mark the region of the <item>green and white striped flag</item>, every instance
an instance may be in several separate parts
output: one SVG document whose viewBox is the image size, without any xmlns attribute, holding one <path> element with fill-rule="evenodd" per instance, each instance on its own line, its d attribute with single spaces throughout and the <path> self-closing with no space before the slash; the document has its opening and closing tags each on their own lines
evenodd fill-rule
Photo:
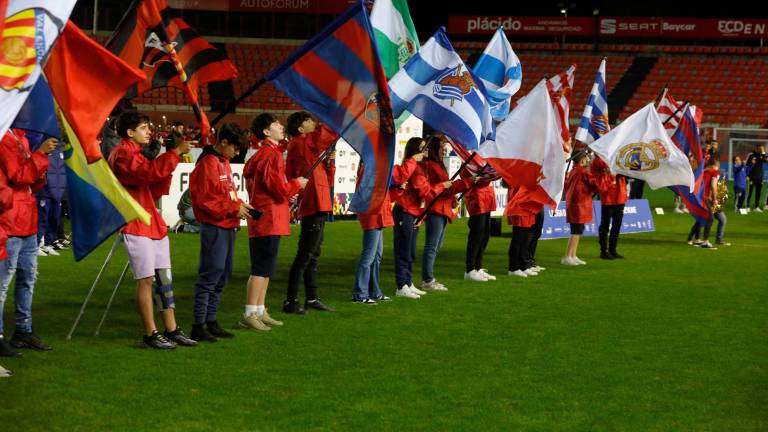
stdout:
<svg viewBox="0 0 768 432">
<path fill-rule="evenodd" d="M 419 50 L 420 46 L 413 22 L 410 16 L 406 0 L 376 0 L 370 16 L 376 39 L 380 58 L 387 78 L 394 76 L 403 65 Z"/>
</svg>

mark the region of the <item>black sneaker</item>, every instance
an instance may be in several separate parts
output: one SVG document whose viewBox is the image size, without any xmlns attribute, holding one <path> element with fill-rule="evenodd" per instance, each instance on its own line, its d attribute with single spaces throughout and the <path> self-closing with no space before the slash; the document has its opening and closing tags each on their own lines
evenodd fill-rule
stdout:
<svg viewBox="0 0 768 432">
<path fill-rule="evenodd" d="M 610 255 L 614 258 L 612 259 L 624 259 L 624 256 L 615 251 L 609 251 Z"/>
<path fill-rule="evenodd" d="M 305 310 L 314 309 L 314 310 L 332 312 L 336 312 L 335 308 L 324 304 L 318 299 L 313 300 L 309 300 L 305 302 L 304 306 Z"/>
<path fill-rule="evenodd" d="M 176 344 L 172 342 L 162 334 L 155 330 L 152 335 L 143 337 L 143 342 L 146 347 L 156 349 L 162 349 L 166 350 L 171 349 L 175 349 Z"/>
<path fill-rule="evenodd" d="M 218 338 L 224 338 L 229 339 L 234 338 L 235 335 L 231 333 L 226 331 L 219 325 L 217 321 L 206 322 L 207 328 L 209 333 Z"/>
<path fill-rule="evenodd" d="M 379 302 L 389 302 L 392 300 L 391 297 L 381 294 L 383 295 L 380 296 L 373 299 Z"/>
<path fill-rule="evenodd" d="M 22 352 L 18 351 L 11 346 L 8 342 L 3 339 L 0 339 L 0 357 L 20 357 L 23 355 Z"/>
<path fill-rule="evenodd" d="M 297 301 L 287 301 L 283 303 L 282 310 L 285 313 L 302 315 L 306 313 L 305 310 L 300 307 Z"/>
<path fill-rule="evenodd" d="M 51 351 L 52 347 L 44 343 L 37 335 L 32 332 L 26 333 L 16 331 L 14 334 L 10 342 L 11 345 L 16 348 L 24 348 L 42 351 Z"/>
<path fill-rule="evenodd" d="M 608 260 L 612 260 L 615 258 L 610 253 L 606 252 L 601 252 L 600 255 L 600 259 Z"/>
<path fill-rule="evenodd" d="M 194 324 L 191 333 L 190 337 L 194 340 L 200 342 L 209 342 L 213 343 L 218 341 L 218 339 L 210 333 L 208 331 L 203 324 Z"/>
<path fill-rule="evenodd" d="M 188 337 L 181 329 L 182 328 L 177 327 L 175 331 L 169 332 L 168 331 L 164 332 L 164 336 L 171 341 L 177 345 L 182 346 L 197 346 L 198 344 L 196 341 Z"/>
</svg>

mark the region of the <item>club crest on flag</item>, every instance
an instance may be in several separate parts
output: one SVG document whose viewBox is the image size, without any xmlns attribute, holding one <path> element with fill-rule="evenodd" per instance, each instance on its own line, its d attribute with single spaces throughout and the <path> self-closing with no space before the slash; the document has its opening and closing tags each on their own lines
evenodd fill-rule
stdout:
<svg viewBox="0 0 768 432">
<path fill-rule="evenodd" d="M 6 19 L 2 35 L 2 45 L 0 45 L 0 86 L 5 91 L 30 89 L 34 83 L 24 86 L 45 51 L 44 18 L 44 12 L 33 9 L 28 9 L 15 14 Z M 41 45 L 43 49 L 38 49 Z"/>
<path fill-rule="evenodd" d="M 142 65 L 153 68 L 160 63 L 167 62 L 171 62 L 167 55 L 169 53 L 164 44 L 156 33 L 150 31 L 145 41 L 145 51 L 142 60 Z M 178 42 L 171 42 L 170 44 L 172 49 L 174 49 Z"/>
<path fill-rule="evenodd" d="M 609 131 L 609 121 L 607 115 L 593 115 L 591 120 L 591 124 L 596 133 L 602 136 Z"/>
<path fill-rule="evenodd" d="M 662 162 L 668 158 L 667 152 L 663 145 L 660 141 L 653 139 L 649 143 L 641 142 L 627 144 L 621 147 L 617 153 L 616 160 L 616 165 L 624 169 L 632 171 L 651 171 L 659 168 Z"/>
<path fill-rule="evenodd" d="M 398 61 L 400 65 L 404 64 L 418 51 L 416 43 L 410 38 L 406 38 L 399 46 L 397 51 L 398 55 Z"/>
<path fill-rule="evenodd" d="M 382 92 L 374 92 L 368 97 L 365 110 L 365 118 L 369 121 L 380 125 L 380 128 L 387 133 L 391 134 L 395 134 L 395 126 L 392 114 L 391 103 L 386 95 L 382 94 Z"/>
<path fill-rule="evenodd" d="M 470 74 L 467 70 L 462 71 L 462 63 L 453 68 L 449 68 L 438 77 L 433 88 L 433 94 L 436 98 L 441 99 L 455 101 L 462 101 L 465 95 L 468 95 L 476 85 Z"/>
</svg>

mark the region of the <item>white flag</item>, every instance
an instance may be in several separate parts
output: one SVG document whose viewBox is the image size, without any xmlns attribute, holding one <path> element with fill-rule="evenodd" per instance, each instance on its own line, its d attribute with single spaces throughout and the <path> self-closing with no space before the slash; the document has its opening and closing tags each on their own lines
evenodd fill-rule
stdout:
<svg viewBox="0 0 768 432">
<path fill-rule="evenodd" d="M 694 179 L 688 158 L 670 140 L 652 102 L 642 109 L 633 114 L 618 126 L 591 144 L 589 148 L 597 153 L 609 166 L 612 173 L 643 180 L 654 190 L 662 187 L 680 185 L 694 189 Z"/>
</svg>

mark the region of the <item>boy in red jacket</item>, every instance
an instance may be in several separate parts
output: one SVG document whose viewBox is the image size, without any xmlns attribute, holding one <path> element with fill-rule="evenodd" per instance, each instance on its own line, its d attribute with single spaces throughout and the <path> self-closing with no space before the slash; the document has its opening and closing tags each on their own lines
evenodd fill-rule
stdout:
<svg viewBox="0 0 768 432">
<path fill-rule="evenodd" d="M 593 175 L 587 170 L 590 160 L 586 152 L 577 154 L 573 161 L 574 165 L 565 182 L 566 219 L 570 226 L 571 235 L 568 242 L 565 256 L 561 260 L 561 264 L 571 266 L 587 264 L 578 258 L 576 254 L 580 238 L 584 231 L 585 224 L 592 222 L 592 195 L 598 192 L 598 185 Z"/>
<path fill-rule="evenodd" d="M 181 155 L 189 151 L 189 143 L 183 141 L 175 148 L 160 155 L 153 160 L 147 159 L 141 150 L 150 143 L 149 118 L 135 111 L 124 111 L 117 120 L 117 133 L 122 139 L 109 156 L 108 162 L 115 176 L 136 201 L 152 216 L 149 227 L 139 220 L 130 221 L 122 230 L 123 240 L 137 287 L 136 292 L 136 301 L 145 332 L 143 342 L 145 346 L 157 349 L 173 349 L 176 345 L 189 346 L 198 345 L 195 341 L 187 337 L 177 325 L 175 318 L 175 299 L 172 288 L 171 265 L 167 225 L 157 210 L 155 204 L 156 200 L 169 192 L 173 172 L 181 159 Z M 153 281 L 155 305 L 162 315 L 166 331 L 161 335 L 156 328 L 153 313 Z"/>
<path fill-rule="evenodd" d="M 247 297 L 244 314 L 238 325 L 244 328 L 266 331 L 270 330 L 270 326 L 281 326 L 282 322 L 274 319 L 269 315 L 265 307 L 265 298 L 270 278 L 275 274 L 280 237 L 290 235 L 289 202 L 307 183 L 307 179 L 300 177 L 287 181 L 285 173 L 285 165 L 280 144 L 284 137 L 284 128 L 274 115 L 265 113 L 258 116 L 252 121 L 251 130 L 261 142 L 260 149 L 247 161 L 243 172 L 248 190 L 250 205 L 257 211 L 258 218 L 248 220 L 249 243 L 251 270 L 247 286 Z"/>
<path fill-rule="evenodd" d="M 52 350 L 33 332 L 32 319 L 32 298 L 37 275 L 37 208 L 34 194 L 44 186 L 49 154 L 54 150 L 58 142 L 55 138 L 50 138 L 43 142 L 36 152 L 30 152 L 29 143 L 23 130 L 10 128 L 0 142 L 0 167 L 6 176 L 8 185 L 12 191 L 13 206 L 0 216 L 0 224 L 8 236 L 6 246 L 7 258 L 0 263 L 0 355 L 17 357 L 22 354 L 12 348 L 28 348 L 38 350 Z M 16 330 L 8 346 L 3 337 L 3 312 L 7 291 L 15 274 L 15 286 Z"/>
<path fill-rule="evenodd" d="M 240 220 L 250 218 L 249 211 L 253 208 L 238 197 L 229 161 L 239 153 L 247 144 L 242 129 L 236 124 L 230 123 L 225 125 L 219 130 L 217 144 L 206 146 L 198 159 L 195 167 L 190 176 L 190 189 L 193 211 L 201 225 L 200 236 L 201 244 L 198 277 L 195 287 L 194 323 L 191 337 L 198 341 L 216 342 L 220 338 L 233 338 L 233 334 L 226 331 L 219 325 L 216 317 L 222 291 L 231 276 L 235 239 Z"/>
<path fill-rule="evenodd" d="M 332 153 L 327 159 L 316 166 L 308 178 L 308 183 L 299 198 L 298 217 L 301 221 L 301 230 L 297 252 L 289 273 L 287 295 L 283 305 L 283 313 L 303 314 L 304 310 L 299 306 L 298 299 L 299 281 L 303 277 L 306 295 L 304 307 L 322 311 L 335 311 L 332 307 L 326 305 L 318 298 L 316 277 L 318 261 L 321 251 L 325 220 L 332 209 L 331 190 L 334 180 L 335 166 L 333 162 L 334 154 Z M 287 132 L 292 137 L 288 145 L 288 153 L 286 165 L 286 173 L 289 178 L 304 177 L 312 166 L 330 146 L 339 138 L 332 130 L 323 125 L 319 126 L 308 112 L 300 111 L 289 115 L 287 122 Z"/>
</svg>

